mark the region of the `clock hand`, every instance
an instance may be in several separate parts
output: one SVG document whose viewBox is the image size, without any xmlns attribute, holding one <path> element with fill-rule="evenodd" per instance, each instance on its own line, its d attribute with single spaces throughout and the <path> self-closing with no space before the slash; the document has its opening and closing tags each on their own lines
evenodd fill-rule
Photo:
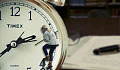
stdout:
<svg viewBox="0 0 120 70">
<path fill-rule="evenodd" d="M 38 40 L 32 40 L 36 38 L 36 37 L 37 36 L 33 35 L 31 36 L 30 36 L 26 38 L 23 39 L 25 44 L 27 42 L 33 42 Z"/>
<path fill-rule="evenodd" d="M 12 47 L 10 44 L 7 44 L 7 47 L 4 51 L 0 53 L 0 57 L 5 54 L 5 53 L 10 51 Z"/>
<path fill-rule="evenodd" d="M 21 36 L 25 33 L 23 32 L 19 37 L 16 42 L 18 43 L 16 44 L 21 44 L 22 43 L 22 39 Z"/>
<path fill-rule="evenodd" d="M 35 44 L 35 46 L 42 42 L 43 41 L 45 40 L 42 40 L 40 41 L 39 42 Z"/>
<path fill-rule="evenodd" d="M 16 44 L 19 44 L 24 43 L 38 41 L 36 40 L 32 40 L 36 38 L 36 36 L 34 35 L 31 36 L 27 37 L 23 39 L 20 37 L 18 38 L 16 42 L 18 43 Z"/>
<path fill-rule="evenodd" d="M 24 43 L 38 41 L 36 40 L 32 40 L 36 38 L 36 36 L 34 35 L 27 37 L 23 39 L 20 37 L 22 36 L 24 32 L 23 32 L 15 42 L 15 40 L 11 41 L 11 43 L 6 45 L 7 47 L 5 50 L 0 53 L 0 57 L 5 54 L 5 53 L 10 51 L 12 49 L 10 48 L 15 48 L 20 44 Z"/>
</svg>

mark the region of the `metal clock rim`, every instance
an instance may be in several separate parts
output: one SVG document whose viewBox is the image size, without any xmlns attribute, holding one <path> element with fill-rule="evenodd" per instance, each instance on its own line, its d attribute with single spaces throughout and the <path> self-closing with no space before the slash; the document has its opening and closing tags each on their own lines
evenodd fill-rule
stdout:
<svg viewBox="0 0 120 70">
<path fill-rule="evenodd" d="M 62 20 L 61 17 L 57 17 L 57 18 L 54 17 L 58 16 L 58 14 L 55 9 L 47 3 L 43 1 L 38 1 L 39 3 L 42 3 L 43 5 L 45 5 L 46 8 L 49 8 L 46 11 L 49 11 L 50 13 L 47 12 L 51 17 L 54 18 L 53 20 L 58 20 L 57 22 Z M 59 70 L 61 68 L 61 66 L 63 64 L 64 61 L 67 53 L 67 50 L 65 49 L 64 48 L 63 45 L 64 43 L 62 44 L 62 53 L 61 53 L 61 57 L 59 61 L 58 66 L 56 67 L 56 70 Z M 65 40 L 68 41 L 68 39 L 67 39 L 68 35 L 64 35 L 65 37 L 64 39 L 61 40 Z M 65 29 L 65 31 L 63 31 L 61 30 L 62 34 L 65 34 L 65 32 L 67 32 L 67 30 Z M 28 1 L 31 1 L 34 2 L 34 0 L 28 0 Z M 65 25 L 60 27 L 66 28 L 64 27 Z M 68 42 L 66 42 L 66 47 Z M 59 18 L 60 20 L 58 20 Z M 62 21 L 63 24 L 63 21 Z M 63 35 L 60 35 L 63 36 Z M 52 14 L 52 15 L 51 14 Z M 58 19 L 57 19 L 58 18 Z M 55 25 L 56 25 L 56 24 Z M 59 25 L 60 26 L 60 25 Z M 63 41 L 62 41 L 63 42 Z"/>
</svg>

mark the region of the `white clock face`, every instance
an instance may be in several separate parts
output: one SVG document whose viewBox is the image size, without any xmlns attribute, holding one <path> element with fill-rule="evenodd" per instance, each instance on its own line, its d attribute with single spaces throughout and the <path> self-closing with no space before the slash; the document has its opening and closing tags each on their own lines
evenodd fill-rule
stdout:
<svg viewBox="0 0 120 70">
<path fill-rule="evenodd" d="M 46 11 L 39 6 L 31 2 L 27 1 L 22 2 L 24 1 L 17 0 L 19 1 L 11 1 L 1 2 L 0 5 L 0 52 L 2 52 L 8 47 L 5 45 L 10 44 L 11 41 L 16 40 L 17 40 L 20 35 L 24 32 L 24 34 L 20 37 L 24 38 L 28 37 L 32 35 L 34 35 L 37 37 L 34 39 L 38 41 L 25 43 L 19 45 L 15 48 L 13 48 L 8 52 L 7 52 L 3 55 L 0 58 L 0 70 L 40 70 L 41 67 L 39 66 L 41 61 L 45 56 L 43 52 L 42 48 L 46 43 L 47 42 L 42 42 L 36 46 L 34 45 L 38 42 L 43 39 L 43 34 L 40 29 L 41 29 L 42 25 L 47 25 L 50 29 L 54 31 L 58 31 L 59 46 L 58 46 L 54 52 L 53 66 L 53 70 L 56 68 L 59 62 L 61 53 L 62 52 L 61 49 L 62 48 L 61 45 L 60 41 L 61 41 L 58 29 L 56 27 L 55 23 L 52 18 L 48 15 Z M 11 43 L 13 44 L 11 45 L 16 46 L 16 43 L 14 42 Z"/>
</svg>

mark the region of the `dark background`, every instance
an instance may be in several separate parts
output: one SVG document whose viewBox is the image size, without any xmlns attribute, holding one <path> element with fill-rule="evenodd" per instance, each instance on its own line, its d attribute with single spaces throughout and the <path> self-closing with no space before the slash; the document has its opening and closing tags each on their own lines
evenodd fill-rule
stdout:
<svg viewBox="0 0 120 70">
<path fill-rule="evenodd" d="M 75 31 L 79 32 L 81 36 L 96 35 L 120 35 L 120 17 L 119 19 L 120 15 L 120 0 L 114 0 L 116 1 L 114 4 L 113 0 L 67 0 L 65 6 L 61 7 L 57 6 L 54 6 L 56 10 L 57 10 L 64 22 L 66 26 L 68 33 L 69 37 L 71 33 L 69 32 L 74 31 Z"/>
<path fill-rule="evenodd" d="M 74 40 L 71 36 L 76 33 L 76 32 L 80 34 L 80 37 L 87 36 L 95 36 L 108 35 L 106 36 L 115 35 L 120 35 L 120 0 L 66 0 L 65 6 L 61 7 L 57 6 L 54 5 L 54 7 L 58 12 L 62 18 L 64 22 L 67 29 L 68 34 L 69 38 L 73 39 Z M 61 69 L 64 70 L 72 70 L 70 69 Z"/>
</svg>

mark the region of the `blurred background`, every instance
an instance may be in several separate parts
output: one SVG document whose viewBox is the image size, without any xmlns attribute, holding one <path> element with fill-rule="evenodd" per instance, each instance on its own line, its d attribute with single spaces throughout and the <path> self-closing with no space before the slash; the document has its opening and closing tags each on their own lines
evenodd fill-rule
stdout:
<svg viewBox="0 0 120 70">
<path fill-rule="evenodd" d="M 58 12 L 62 18 L 64 22 L 68 32 L 69 42 L 68 52 L 67 57 L 69 58 L 71 56 L 70 53 L 72 51 L 70 51 L 72 47 L 76 47 L 77 43 L 79 46 L 80 39 L 85 36 L 97 36 L 108 35 L 106 36 L 115 35 L 120 35 L 120 0 L 66 0 L 66 2 L 65 6 L 61 7 L 57 6 L 54 6 L 55 8 Z M 73 70 L 71 69 L 64 68 L 64 64 L 66 64 L 65 61 L 61 70 Z M 76 49 L 75 51 L 77 51 Z M 76 69 L 72 69 L 74 70 Z"/>
</svg>

